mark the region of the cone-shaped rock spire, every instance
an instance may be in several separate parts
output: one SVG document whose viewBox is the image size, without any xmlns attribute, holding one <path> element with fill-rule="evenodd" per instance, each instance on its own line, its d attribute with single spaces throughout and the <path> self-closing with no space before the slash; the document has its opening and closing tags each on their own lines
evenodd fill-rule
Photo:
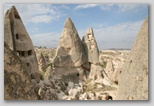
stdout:
<svg viewBox="0 0 154 106">
<path fill-rule="evenodd" d="M 88 54 L 88 61 L 92 63 L 94 63 L 94 64 L 99 62 L 99 50 L 97 44 L 97 43 L 94 36 L 93 30 L 91 27 L 89 28 L 88 29 L 85 36 L 84 36 L 82 40 L 85 50 L 86 54 Z"/>
<path fill-rule="evenodd" d="M 81 66 L 85 60 L 84 57 L 85 59 L 85 52 L 84 54 L 82 43 L 80 39 L 77 31 L 73 23 L 70 18 L 67 18 L 65 22 L 63 31 L 61 36 L 60 39 L 56 52 L 56 57 L 53 62 L 54 65 L 57 66 Z"/>
<path fill-rule="evenodd" d="M 60 38 L 59 43 L 57 48 L 55 57 L 53 61 L 53 65 L 55 66 L 55 75 L 58 75 L 58 77 L 65 76 L 67 76 L 67 79 L 71 78 L 70 79 L 71 81 L 76 82 L 80 79 L 83 73 L 83 70 L 81 66 L 86 60 L 85 57 L 86 57 L 85 54 L 82 43 L 80 39 L 77 31 L 73 23 L 70 18 L 67 18 L 64 25 L 64 30 L 63 28 L 62 34 Z"/>
<path fill-rule="evenodd" d="M 30 38 L 23 23 L 19 14 L 14 5 L 13 7 L 6 12 L 4 20 L 4 40 L 13 51 L 19 56 L 22 61 L 22 62 L 25 66 L 28 72 L 31 76 L 31 77 L 39 80 L 37 59 L 36 56 L 31 39 Z"/>
</svg>

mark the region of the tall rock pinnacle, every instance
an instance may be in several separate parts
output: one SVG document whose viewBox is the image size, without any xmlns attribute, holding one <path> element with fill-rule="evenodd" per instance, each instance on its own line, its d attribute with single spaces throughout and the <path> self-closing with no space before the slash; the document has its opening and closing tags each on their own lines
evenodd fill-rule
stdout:
<svg viewBox="0 0 154 106">
<path fill-rule="evenodd" d="M 38 67 L 36 55 L 34 50 L 33 45 L 28 33 L 27 33 L 26 29 L 18 12 L 14 5 L 13 7 L 6 12 L 4 20 L 4 42 L 6 42 L 11 49 L 16 53 L 21 60 L 28 72 L 31 77 L 31 78 L 39 80 Z"/>
<path fill-rule="evenodd" d="M 70 18 L 67 18 L 65 22 L 64 28 L 61 36 L 60 39 L 57 49 L 56 54 L 56 56 L 61 56 L 61 58 L 67 58 L 65 57 L 70 58 L 69 61 L 62 65 L 61 62 L 64 60 L 62 59 L 60 62 L 58 58 L 57 57 L 54 61 L 54 65 L 57 66 L 62 66 L 60 65 L 65 66 L 65 65 L 72 66 L 80 66 L 82 65 L 84 61 L 84 57 L 85 53 L 84 54 L 82 44 L 77 31 L 73 23 Z"/>
<path fill-rule="evenodd" d="M 94 36 L 93 30 L 91 27 L 89 28 L 88 29 L 85 36 L 84 36 L 82 40 L 86 53 L 87 55 L 88 53 L 88 60 L 90 63 L 94 63 L 95 64 L 99 62 L 99 50 L 97 44 L 97 43 Z"/>
<path fill-rule="evenodd" d="M 53 61 L 53 65 L 56 67 L 57 71 L 59 66 L 60 67 L 64 69 L 62 70 L 64 71 L 60 73 L 62 76 L 64 72 L 66 75 L 71 73 L 73 72 L 74 73 L 78 73 L 77 68 L 75 67 L 80 67 L 81 69 L 81 65 L 84 63 L 85 59 L 85 55 L 81 40 L 80 39 L 77 31 L 73 23 L 70 18 L 67 18 L 64 25 L 64 28 L 61 35 L 58 46 L 56 51 L 56 55 L 54 60 Z M 67 69 L 67 72 L 64 68 L 68 68 L 69 67 L 69 69 Z M 73 69 L 71 68 L 74 67 Z"/>
</svg>

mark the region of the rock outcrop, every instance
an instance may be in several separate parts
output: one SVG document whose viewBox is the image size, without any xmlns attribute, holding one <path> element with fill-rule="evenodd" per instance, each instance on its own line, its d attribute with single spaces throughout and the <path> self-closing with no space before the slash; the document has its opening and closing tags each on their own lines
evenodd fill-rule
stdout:
<svg viewBox="0 0 154 106">
<path fill-rule="evenodd" d="M 142 26 L 138 34 L 134 44 L 128 57 L 125 64 L 122 72 L 120 76 L 119 77 L 119 86 L 116 99 L 119 100 L 148 100 L 148 17 L 147 17 Z"/>
<path fill-rule="evenodd" d="M 47 62 L 46 62 L 45 58 L 41 52 L 40 55 L 39 64 L 38 62 L 39 66 L 39 70 L 45 70 L 46 66 L 47 66 Z"/>
<path fill-rule="evenodd" d="M 62 34 L 60 38 L 56 52 L 56 55 L 53 61 L 53 64 L 55 68 L 55 75 L 56 75 L 60 78 L 62 78 L 64 75 L 65 79 L 67 75 L 68 81 L 70 77 L 72 79 L 70 80 L 78 81 L 79 78 L 82 77 L 83 73 L 83 70 L 81 66 L 85 61 L 86 60 L 85 58 L 86 56 L 83 49 L 82 43 L 80 39 L 77 31 L 73 23 L 70 18 L 67 18 L 64 25 L 64 30 L 63 28 Z"/>
<path fill-rule="evenodd" d="M 48 66 L 45 73 L 43 77 L 44 77 L 45 80 L 48 80 L 53 77 L 53 68 L 50 66 Z"/>
<path fill-rule="evenodd" d="M 107 60 L 107 64 L 105 69 L 105 73 L 106 72 L 108 77 L 112 80 L 112 77 L 114 72 L 114 68 L 112 60 Z"/>
<path fill-rule="evenodd" d="M 82 42 L 83 46 L 86 54 L 87 55 L 87 59 L 85 64 L 82 65 L 82 67 L 83 67 L 85 71 L 89 71 L 89 76 L 87 76 L 91 79 L 96 80 L 98 79 L 99 80 L 103 79 L 103 73 L 102 71 L 104 70 L 102 66 L 100 65 L 99 60 L 99 50 L 97 44 L 97 43 L 94 36 L 93 30 L 90 26 L 90 29 L 89 27 L 86 33 L 84 37 L 83 35 Z M 87 70 L 88 69 L 90 70 Z"/>
<path fill-rule="evenodd" d="M 99 63 L 99 50 L 97 44 L 97 43 L 94 36 L 93 30 L 91 27 L 89 28 L 88 29 L 85 36 L 84 36 L 82 40 L 85 50 L 86 53 L 88 57 L 88 60 L 89 62 L 94 64 Z"/>
<path fill-rule="evenodd" d="M 23 66 L 26 64 L 23 64 L 19 57 L 10 49 L 8 45 L 4 42 L 4 99 L 7 100 L 36 100 L 38 99 L 37 94 L 36 83 L 34 83 L 32 82 L 30 77 L 25 68 L 27 66 Z"/>
<path fill-rule="evenodd" d="M 21 17 L 20 17 L 18 12 L 15 7 L 14 5 L 11 9 L 6 12 L 4 20 L 4 40 L 8 45 L 20 58 L 23 63 L 24 64 L 25 64 L 26 69 L 31 77 L 32 78 L 37 79 L 35 80 L 39 81 L 38 67 L 36 55 L 34 50 L 32 42 L 30 38 L 22 21 Z"/>
</svg>

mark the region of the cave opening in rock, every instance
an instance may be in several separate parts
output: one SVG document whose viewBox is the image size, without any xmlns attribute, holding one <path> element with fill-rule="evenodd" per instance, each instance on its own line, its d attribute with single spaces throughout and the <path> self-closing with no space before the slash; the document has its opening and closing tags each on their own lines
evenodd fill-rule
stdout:
<svg viewBox="0 0 154 106">
<path fill-rule="evenodd" d="M 23 56 L 25 56 L 25 52 L 23 51 L 21 51 L 21 56 L 25 57 Z"/>
<path fill-rule="evenodd" d="M 20 19 L 20 15 L 19 17 L 18 12 L 17 14 L 15 11 L 14 16 L 16 19 Z"/>
<path fill-rule="evenodd" d="M 79 73 L 77 73 L 78 78 L 79 77 Z"/>
<path fill-rule="evenodd" d="M 28 56 L 32 55 L 32 50 L 29 50 L 28 52 Z"/>
<path fill-rule="evenodd" d="M 16 35 L 16 39 L 19 39 L 19 35 L 17 33 Z"/>
<path fill-rule="evenodd" d="M 27 67 L 31 66 L 29 65 L 31 64 L 27 63 Z"/>
</svg>

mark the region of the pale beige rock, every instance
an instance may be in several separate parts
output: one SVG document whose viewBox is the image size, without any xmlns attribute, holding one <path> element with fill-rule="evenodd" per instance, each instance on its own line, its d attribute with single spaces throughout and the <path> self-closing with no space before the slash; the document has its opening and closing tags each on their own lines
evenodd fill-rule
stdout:
<svg viewBox="0 0 154 106">
<path fill-rule="evenodd" d="M 99 80 L 103 79 L 103 71 L 102 73 L 103 69 L 100 65 L 91 64 L 91 68 L 89 76 L 89 78 L 95 80 Z"/>
<path fill-rule="evenodd" d="M 115 71 L 112 73 L 111 80 L 118 83 L 118 81 L 119 77 L 122 72 L 124 66 L 124 62 L 123 62 L 119 63 L 119 64 Z"/>
<path fill-rule="evenodd" d="M 48 66 L 44 75 L 44 79 L 47 80 L 48 80 L 53 77 L 53 68 L 50 66 Z"/>
<path fill-rule="evenodd" d="M 41 51 L 40 55 L 39 64 L 39 70 L 45 70 L 47 65 L 47 63 Z"/>
<path fill-rule="evenodd" d="M 62 34 L 60 38 L 56 52 L 56 57 L 53 63 L 56 66 L 61 66 L 61 64 L 66 65 L 67 62 L 68 67 L 69 66 L 81 66 L 84 62 L 85 54 L 83 50 L 82 44 L 77 31 L 73 23 L 70 18 L 67 18 L 65 22 L 64 28 Z M 62 63 L 66 61 L 67 60 L 66 64 L 65 62 L 64 64 Z"/>
<path fill-rule="evenodd" d="M 93 30 L 91 27 L 89 28 L 88 29 L 85 36 L 83 37 L 82 42 L 86 53 L 88 57 L 88 62 L 93 63 L 94 64 L 99 63 L 99 50 L 97 44 L 97 43 L 94 36 Z"/>
<path fill-rule="evenodd" d="M 82 75 L 83 71 L 82 67 L 81 66 L 85 61 L 85 55 L 81 40 L 80 39 L 77 31 L 73 23 L 70 18 L 67 18 L 64 25 L 64 30 L 63 28 L 62 34 L 60 38 L 56 52 L 55 59 L 54 57 L 53 64 L 55 68 L 55 76 L 59 77 L 57 78 L 62 78 L 67 79 L 68 77 L 68 82 L 70 78 L 73 79 L 71 78 L 75 79 L 72 81 L 77 82 Z"/>
<path fill-rule="evenodd" d="M 138 34 L 134 44 L 128 57 L 125 64 L 122 72 L 120 76 L 119 77 L 119 86 L 116 99 L 119 100 L 148 100 L 148 16 L 142 25 L 142 26 Z"/>
<path fill-rule="evenodd" d="M 32 82 L 30 77 L 24 65 L 18 56 L 10 49 L 8 45 L 4 42 L 4 99 L 7 100 L 36 100 L 38 99 L 35 86 L 36 86 L 36 84 Z"/>
<path fill-rule="evenodd" d="M 4 40 L 8 45 L 20 58 L 25 66 L 25 67 L 29 74 L 29 75 L 33 76 L 30 78 L 34 78 L 38 81 L 40 80 L 38 72 L 38 67 L 36 55 L 34 50 L 32 42 L 30 38 L 22 21 L 21 17 L 20 17 L 18 12 L 15 7 L 14 5 L 13 7 L 6 12 L 4 20 Z"/>
<path fill-rule="evenodd" d="M 107 59 L 107 64 L 105 69 L 105 73 L 106 72 L 108 77 L 111 79 L 112 79 L 112 76 L 114 72 L 114 67 L 112 62 L 113 61 L 109 59 L 108 61 Z"/>
</svg>

